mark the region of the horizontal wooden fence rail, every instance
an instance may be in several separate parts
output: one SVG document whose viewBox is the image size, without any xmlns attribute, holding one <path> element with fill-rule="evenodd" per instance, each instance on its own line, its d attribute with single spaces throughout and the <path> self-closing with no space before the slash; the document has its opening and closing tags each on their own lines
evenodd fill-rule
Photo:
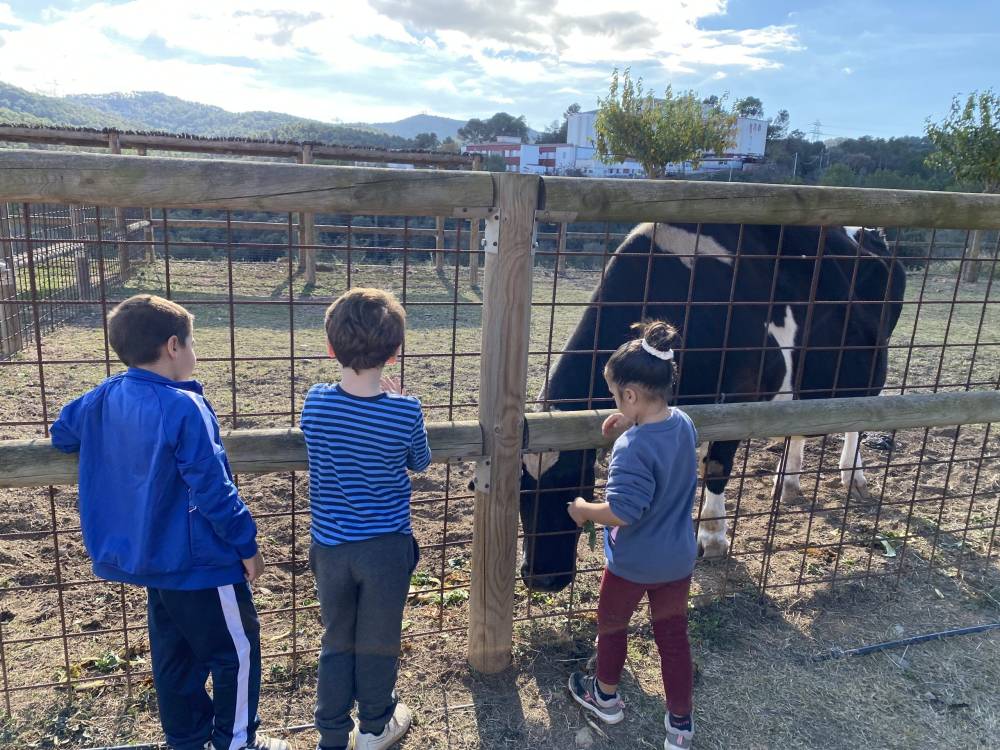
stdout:
<svg viewBox="0 0 1000 750">
<path fill-rule="evenodd" d="M 476 159 L 475 155 L 467 154 L 413 150 L 393 150 L 331 145 L 208 138 L 121 132 L 115 133 L 120 149 L 155 150 L 230 155 L 297 158 L 305 145 L 311 147 L 313 158 L 356 161 L 425 164 L 471 168 Z M 109 142 L 109 132 L 51 128 L 37 128 L 0 126 L 0 142 L 82 146 L 106 148 Z"/>
<path fill-rule="evenodd" d="M 56 260 L 62 257 L 84 251 L 98 243 L 104 243 L 122 239 L 128 240 L 129 235 L 145 229 L 149 226 L 149 222 L 142 220 L 129 223 L 121 229 L 113 226 L 111 221 L 107 222 L 110 229 L 100 240 L 95 238 L 84 241 L 73 239 L 54 240 L 50 239 L 43 246 L 38 238 L 31 238 L 32 258 L 34 263 Z M 27 253 L 19 253 L 14 259 L 14 267 L 25 267 L 29 266 Z M 25 238 L 16 235 L 11 238 L 15 241 L 26 242 Z"/>
<path fill-rule="evenodd" d="M 842 433 L 866 430 L 889 430 L 1000 422 L 1000 392 L 994 391 L 968 392 L 796 401 L 683 406 L 697 427 L 699 439 L 703 442 Z M 301 431 L 295 428 L 236 430 L 222 435 L 234 471 L 238 473 L 269 473 L 307 470 L 306 450 Z M 77 457 L 56 451 L 47 439 L 0 441 L 0 487 L 22 487 L 75 484 L 77 480 Z M 613 410 L 561 411 L 525 414 L 525 452 L 590 449 L 609 446 L 611 442 L 601 435 L 601 423 Z M 483 434 L 477 421 L 430 423 L 427 427 L 434 462 L 477 459 L 483 454 Z"/>
<path fill-rule="evenodd" d="M 591 179 L 563 177 L 545 177 L 545 210 L 557 221 L 592 220 L 634 222 L 638 221 L 812 225 L 854 225 L 890 227 L 985 229 L 1000 228 L 1000 195 L 899 190 L 743 183 L 655 180 Z"/>
<path fill-rule="evenodd" d="M 11 202 L 67 203 L 125 207 L 204 208 L 285 212 L 344 213 L 473 217 L 484 217 L 494 202 L 493 177 L 485 172 L 364 168 L 264 162 L 144 157 L 28 150 L 0 150 L 0 200 Z"/>
<path fill-rule="evenodd" d="M 484 217 L 496 201 L 493 178 L 486 172 L 384 169 L 261 162 L 119 156 L 27 150 L 0 150 L 0 201 L 35 202 L 295 212 Z M 538 200 L 539 220 L 562 222 L 576 220 L 752 223 L 783 224 L 833 224 L 935 228 L 1000 229 L 1000 195 L 743 183 L 543 177 Z"/>
<path fill-rule="evenodd" d="M 187 229 L 205 229 L 203 228 L 260 231 L 288 232 L 290 226 L 293 231 L 299 231 L 299 223 L 295 221 L 290 223 L 271 221 L 252 221 L 236 220 L 228 222 L 218 219 L 175 219 L 168 217 L 167 222 L 168 229 L 176 230 Z M 315 224 L 313 227 L 316 233 L 329 233 L 362 235 L 419 236 L 434 237 L 438 233 L 434 227 L 387 227 L 321 224 Z M 155 229 L 162 229 L 162 220 L 154 220 Z"/>
<path fill-rule="evenodd" d="M 302 432 L 296 428 L 234 430 L 223 433 L 223 440 L 233 471 L 237 473 L 272 473 L 307 470 L 306 449 Z M 77 480 L 77 454 L 65 454 L 55 449 L 47 439 L 28 440 L 0 441 L 0 487 L 22 487 L 75 484 Z M 482 432 L 478 421 L 428 423 L 427 429 L 434 462 L 441 462 L 478 457 L 482 452 Z"/>
</svg>

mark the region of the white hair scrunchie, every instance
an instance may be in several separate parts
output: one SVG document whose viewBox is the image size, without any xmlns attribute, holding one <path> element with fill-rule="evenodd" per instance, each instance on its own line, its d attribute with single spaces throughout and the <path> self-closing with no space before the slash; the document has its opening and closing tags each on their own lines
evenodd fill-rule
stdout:
<svg viewBox="0 0 1000 750">
<path fill-rule="evenodd" d="M 641 342 L 642 349 L 653 356 L 664 361 L 671 361 L 674 357 L 674 353 L 672 349 L 668 349 L 667 351 L 662 351 L 655 348 L 647 342 L 647 341 L 644 337 Z"/>
</svg>

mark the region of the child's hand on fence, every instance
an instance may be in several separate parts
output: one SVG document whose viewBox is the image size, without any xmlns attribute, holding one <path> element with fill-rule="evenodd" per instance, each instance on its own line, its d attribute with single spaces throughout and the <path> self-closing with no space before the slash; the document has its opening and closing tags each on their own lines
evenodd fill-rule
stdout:
<svg viewBox="0 0 1000 750">
<path fill-rule="evenodd" d="M 263 574 L 265 566 L 261 553 L 259 551 L 254 557 L 242 560 L 245 571 L 245 576 L 248 583 L 253 583 Z"/>
<path fill-rule="evenodd" d="M 401 387 L 399 378 L 383 375 L 381 378 L 381 386 L 383 390 L 389 393 L 393 393 L 403 395 L 407 395 L 406 389 Z"/>
<path fill-rule="evenodd" d="M 605 419 L 602 425 L 602 435 L 605 437 L 618 436 L 631 426 L 631 425 L 625 416 L 620 412 L 611 415 Z"/>
</svg>

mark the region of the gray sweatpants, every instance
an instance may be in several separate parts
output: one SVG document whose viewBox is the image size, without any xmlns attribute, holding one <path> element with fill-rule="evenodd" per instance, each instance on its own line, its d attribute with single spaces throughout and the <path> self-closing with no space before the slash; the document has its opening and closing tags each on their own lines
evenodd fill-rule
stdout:
<svg viewBox="0 0 1000 750">
<path fill-rule="evenodd" d="M 353 725 L 350 712 L 356 699 L 361 732 L 379 734 L 393 714 L 397 701 L 394 689 L 397 677 L 403 611 L 409 588 L 411 575 L 419 559 L 419 550 L 412 535 L 388 534 L 364 541 L 328 546 L 313 541 L 310 550 L 310 566 L 315 576 L 324 632 L 319 663 L 315 725 L 320 734 L 320 745 L 327 746 L 347 745 Z"/>
</svg>

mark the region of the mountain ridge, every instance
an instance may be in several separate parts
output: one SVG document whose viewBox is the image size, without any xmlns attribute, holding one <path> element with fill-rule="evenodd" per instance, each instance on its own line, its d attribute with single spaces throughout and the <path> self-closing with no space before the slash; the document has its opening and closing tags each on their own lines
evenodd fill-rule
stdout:
<svg viewBox="0 0 1000 750">
<path fill-rule="evenodd" d="M 271 111 L 231 112 L 215 105 L 207 105 L 156 92 L 120 92 L 94 95 L 82 94 L 57 97 L 32 92 L 0 81 L 0 121 L 12 125 L 81 127 L 85 128 L 167 132 L 190 135 L 292 141 L 315 141 L 339 145 L 387 148 L 410 148 L 412 137 L 393 133 L 365 123 L 349 124 L 330 123 Z M 419 115 L 403 119 L 401 132 L 409 132 L 407 120 L 423 117 Z M 459 123 L 454 129 L 465 123 L 452 119 L 449 124 Z"/>
</svg>

